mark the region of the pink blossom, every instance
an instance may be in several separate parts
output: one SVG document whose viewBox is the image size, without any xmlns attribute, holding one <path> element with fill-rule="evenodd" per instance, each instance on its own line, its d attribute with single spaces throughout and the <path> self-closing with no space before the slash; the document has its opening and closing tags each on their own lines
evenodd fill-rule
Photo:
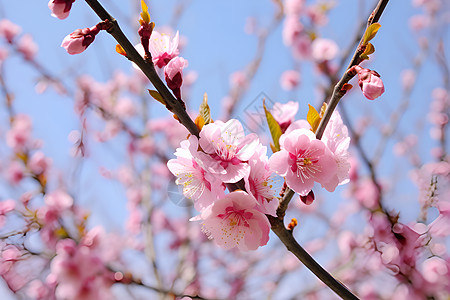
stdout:
<svg viewBox="0 0 450 300">
<path fill-rule="evenodd" d="M 25 59 L 28 60 L 33 60 L 35 56 L 38 51 L 38 46 L 33 40 L 31 35 L 27 34 L 25 34 L 19 41 L 17 45 L 17 50 L 21 53 L 22 53 Z"/>
<path fill-rule="evenodd" d="M 226 183 L 235 183 L 249 174 L 250 168 L 247 162 L 254 153 L 259 141 L 255 134 L 245 135 L 243 128 L 240 122 L 234 118 L 225 123 L 218 121 L 205 125 L 200 133 L 200 137 L 199 144 L 206 154 L 199 153 L 200 156 L 208 172 L 214 174 L 222 181 Z"/>
<path fill-rule="evenodd" d="M 332 40 L 323 38 L 316 38 L 312 43 L 312 56 L 314 60 L 318 62 L 329 61 L 333 59 L 337 56 L 339 49 L 339 48 L 336 43 Z"/>
<path fill-rule="evenodd" d="M 240 250 L 255 250 L 260 246 L 267 244 L 269 238 L 270 224 L 266 216 L 254 208 L 257 204 L 256 200 L 245 192 L 240 190 L 229 193 L 221 199 L 216 201 L 213 205 L 203 211 L 201 217 L 203 220 L 203 229 L 210 239 L 214 239 L 215 243 L 221 247 L 227 249 L 236 247 Z"/>
<path fill-rule="evenodd" d="M 177 31 L 172 41 L 170 40 L 170 36 L 166 34 L 162 34 L 155 30 L 153 30 L 150 40 L 149 49 L 152 56 L 152 61 L 157 67 L 162 68 L 168 64 L 172 59 L 178 56 L 179 52 L 178 48 L 179 42 L 179 32 Z"/>
<path fill-rule="evenodd" d="M 323 135 L 322 140 L 326 145 L 333 155 L 337 165 L 337 170 L 336 174 L 332 177 L 328 183 L 330 187 L 344 184 L 349 182 L 349 175 L 350 169 L 349 154 L 348 150 L 350 143 L 350 138 L 348 134 L 348 129 L 344 124 L 342 120 L 338 111 L 335 111 L 332 115 L 330 120 L 325 130 Z"/>
<path fill-rule="evenodd" d="M 302 196 L 306 196 L 310 192 L 313 187 L 315 182 L 321 183 L 327 190 L 334 191 L 335 186 L 329 186 L 328 183 L 335 175 L 338 169 L 336 162 L 331 152 L 321 140 L 317 140 L 314 134 L 310 130 L 304 129 L 297 129 L 287 134 L 283 134 L 280 139 L 280 144 L 281 150 L 275 153 L 270 157 L 269 162 L 270 168 L 279 175 L 285 177 L 287 185 Z"/>
<path fill-rule="evenodd" d="M 30 171 L 37 175 L 41 174 L 47 171 L 51 163 L 51 159 L 47 158 L 42 152 L 38 151 L 33 154 L 28 162 L 28 167 Z"/>
<path fill-rule="evenodd" d="M 284 3 L 284 11 L 287 16 L 291 16 L 292 15 L 298 17 L 301 15 L 304 9 L 305 3 L 307 1 L 303 0 L 285 0 Z"/>
<path fill-rule="evenodd" d="M 52 11 L 52 16 L 61 19 L 65 19 L 69 15 L 72 5 L 75 0 L 50 0 L 48 4 L 49 9 Z"/>
<path fill-rule="evenodd" d="M 255 198 L 258 204 L 257 209 L 265 214 L 276 216 L 276 210 L 278 206 L 278 202 L 274 195 L 274 191 L 270 183 L 270 179 L 271 172 L 269 168 L 267 154 L 267 149 L 265 146 L 259 145 L 254 154 L 249 160 L 248 163 L 250 167 L 250 172 L 248 176 L 244 177 L 246 190 L 250 194 Z"/>
<path fill-rule="evenodd" d="M 230 75 L 230 84 L 232 87 L 245 89 L 246 88 L 248 87 L 249 83 L 246 75 L 245 72 L 241 71 L 236 71 Z"/>
<path fill-rule="evenodd" d="M 284 104 L 277 102 L 275 103 L 270 111 L 272 115 L 277 122 L 280 126 L 283 132 L 289 127 L 294 120 L 298 110 L 299 104 L 298 102 L 289 101 L 289 102 Z"/>
<path fill-rule="evenodd" d="M 212 204 L 217 197 L 222 195 L 224 191 L 224 187 L 221 182 L 217 180 L 215 176 L 206 171 L 202 160 L 199 159 L 197 151 L 198 147 L 198 141 L 195 136 L 191 136 L 189 139 L 181 142 L 181 147 L 176 150 L 177 159 L 172 159 L 168 161 L 167 166 L 172 173 L 177 177 L 176 184 L 183 186 L 183 195 L 188 198 L 193 200 L 195 208 L 200 211 Z"/>
<path fill-rule="evenodd" d="M 188 60 L 178 56 L 169 61 L 169 63 L 165 66 L 164 71 L 165 75 L 165 79 L 169 88 L 173 91 L 177 99 L 181 99 L 181 94 L 180 90 L 183 80 L 183 69 L 188 66 Z"/>
<path fill-rule="evenodd" d="M 65 48 L 68 53 L 72 55 L 81 53 L 86 50 L 86 49 L 94 40 L 96 35 L 99 33 L 100 29 L 97 25 L 90 28 L 78 29 L 69 35 L 65 37 L 61 45 L 61 47 Z"/>
<path fill-rule="evenodd" d="M 359 79 L 358 83 L 365 97 L 370 100 L 374 100 L 383 94 L 385 90 L 384 85 L 378 73 L 372 70 L 362 68 L 359 66 L 353 66 L 348 72 L 356 71 Z"/>
<path fill-rule="evenodd" d="M 430 231 L 433 237 L 434 236 L 446 237 L 446 236 L 450 235 L 450 202 L 446 202 L 443 201 L 439 202 L 439 216 L 429 225 Z"/>
<path fill-rule="evenodd" d="M 10 43 L 12 43 L 14 38 L 21 33 L 21 27 L 13 23 L 7 19 L 4 19 L 0 21 L 0 36 L 3 36 Z"/>
<path fill-rule="evenodd" d="M 16 151 L 25 151 L 30 142 L 31 138 L 31 131 L 32 125 L 30 117 L 26 115 L 21 114 L 17 114 L 13 120 L 11 129 L 7 132 L 6 141 L 8 146 L 12 148 Z"/>
<path fill-rule="evenodd" d="M 293 16 L 287 16 L 284 22 L 283 31 L 282 33 L 283 41 L 286 46 L 292 46 L 296 40 L 300 37 L 304 30 L 304 27 L 297 17 Z"/>
<path fill-rule="evenodd" d="M 283 72 L 280 79 L 280 83 L 283 89 L 289 91 L 294 89 L 299 85 L 300 81 L 300 74 L 298 71 L 294 70 L 288 70 Z"/>
<path fill-rule="evenodd" d="M 306 60 L 310 59 L 311 55 L 311 39 L 308 35 L 304 34 L 301 34 L 293 41 L 292 48 L 293 55 L 296 59 L 301 60 Z"/>
<path fill-rule="evenodd" d="M 25 168 L 22 163 L 21 163 L 17 161 L 12 161 L 9 165 L 7 171 L 7 176 L 8 180 L 11 184 L 16 185 L 20 183 L 24 177 L 26 172 Z"/>
</svg>

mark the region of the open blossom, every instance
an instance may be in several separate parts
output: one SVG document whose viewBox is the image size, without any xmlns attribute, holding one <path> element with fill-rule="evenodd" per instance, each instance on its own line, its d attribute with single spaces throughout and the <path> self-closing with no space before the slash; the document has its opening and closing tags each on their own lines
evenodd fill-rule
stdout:
<svg viewBox="0 0 450 300">
<path fill-rule="evenodd" d="M 321 140 L 317 140 L 314 134 L 310 130 L 304 129 L 297 129 L 280 137 L 280 146 L 281 150 L 273 154 L 269 160 L 269 165 L 272 170 L 281 176 L 285 177 L 287 185 L 302 196 L 306 196 L 310 192 L 313 187 L 315 182 L 321 183 L 328 191 L 334 191 L 335 186 L 328 184 L 331 179 L 336 173 L 338 168 L 335 160 L 331 152 Z"/>
<path fill-rule="evenodd" d="M 177 177 L 176 184 L 183 186 L 183 195 L 188 198 L 193 200 L 195 208 L 200 211 L 212 204 L 218 197 L 222 195 L 224 191 L 224 187 L 221 182 L 216 179 L 216 177 L 207 172 L 203 167 L 203 163 L 200 159 L 196 157 L 198 146 L 198 141 L 195 136 L 191 136 L 188 140 L 181 141 L 181 147 L 176 150 L 177 159 L 172 159 L 168 161 L 167 166 L 172 173 Z"/>
<path fill-rule="evenodd" d="M 98 26 L 94 26 L 90 28 L 78 29 L 69 35 L 65 37 L 61 45 L 61 47 L 65 48 L 68 53 L 72 55 L 81 53 L 86 50 L 87 47 L 94 41 L 95 37 L 99 32 L 100 30 Z"/>
<path fill-rule="evenodd" d="M 31 140 L 31 136 L 32 124 L 30 117 L 27 115 L 21 114 L 17 114 L 13 120 L 11 129 L 7 132 L 6 139 L 7 145 L 12 148 L 16 151 L 25 151 L 26 147 L 30 144 Z"/>
<path fill-rule="evenodd" d="M 25 34 L 19 41 L 17 45 L 17 50 L 23 55 L 26 60 L 32 60 L 35 56 L 38 50 L 38 45 L 34 42 L 30 34 Z"/>
<path fill-rule="evenodd" d="M 76 0 L 51 0 L 47 3 L 49 8 L 52 12 L 52 16 L 60 19 L 64 19 L 68 17 L 71 8 L 74 1 Z"/>
<path fill-rule="evenodd" d="M 155 30 L 153 30 L 150 40 L 149 49 L 152 56 L 152 60 L 156 67 L 162 68 L 168 64 L 172 59 L 178 56 L 179 52 L 178 48 L 179 42 L 179 32 L 177 31 L 171 42 L 170 36 L 166 34 L 162 34 Z"/>
<path fill-rule="evenodd" d="M 267 147 L 263 146 L 260 144 L 255 153 L 249 160 L 248 163 L 250 167 L 250 172 L 248 176 L 244 177 L 245 185 L 247 192 L 255 198 L 258 204 L 259 205 L 255 208 L 265 214 L 276 215 L 276 210 L 278 206 L 278 202 L 274 195 L 274 191 L 269 183 L 270 181 L 271 172 L 269 168 L 267 154 Z"/>
<path fill-rule="evenodd" d="M 204 221 L 203 226 L 203 230 L 207 233 L 208 237 L 214 239 L 215 243 L 223 248 L 228 249 L 236 247 L 240 250 L 255 250 L 260 246 L 267 244 L 269 238 L 270 224 L 266 216 L 254 208 L 257 204 L 255 199 L 243 191 L 238 190 L 230 193 L 202 212 L 201 217 Z"/>
<path fill-rule="evenodd" d="M 280 83 L 283 89 L 288 91 L 292 90 L 298 86 L 300 82 L 300 74 L 298 71 L 294 70 L 288 70 L 283 72 L 280 79 Z"/>
<path fill-rule="evenodd" d="M 337 171 L 327 184 L 331 187 L 347 183 L 349 180 L 349 174 L 351 166 L 349 160 L 349 154 L 348 150 L 350 143 L 350 138 L 348 134 L 348 129 L 344 124 L 342 120 L 338 111 L 334 111 L 328 124 L 325 130 L 323 135 L 322 140 L 326 145 L 331 152 L 336 162 L 337 166 Z"/>
<path fill-rule="evenodd" d="M 320 62 L 325 61 L 329 61 L 333 59 L 337 56 L 339 49 L 338 45 L 332 40 L 328 39 L 320 38 L 316 38 L 312 43 L 312 56 L 314 60 Z"/>
<path fill-rule="evenodd" d="M 226 183 L 235 183 L 249 174 L 250 168 L 247 162 L 254 153 L 259 141 L 255 134 L 250 134 L 246 136 L 241 123 L 237 119 L 232 119 L 225 123 L 218 121 L 205 125 L 200 133 L 200 138 L 199 142 L 202 149 L 209 155 L 203 154 L 202 159 L 209 172 L 213 173 L 221 180 Z"/>
<path fill-rule="evenodd" d="M 298 110 L 299 105 L 298 102 L 290 101 L 289 102 L 285 104 L 279 103 L 278 102 L 274 104 L 271 110 L 271 113 L 274 118 L 280 126 L 283 132 L 287 129 L 294 120 Z"/>
<path fill-rule="evenodd" d="M 2 36 L 10 43 L 12 43 L 14 38 L 18 35 L 19 35 L 21 31 L 21 27 L 13 23 L 7 19 L 4 19 L 0 21 L 0 36 Z"/>
<path fill-rule="evenodd" d="M 177 99 L 181 99 L 181 93 L 180 89 L 183 82 L 183 74 L 182 70 L 188 66 L 188 61 L 181 57 L 175 57 L 168 63 L 164 69 L 165 77 L 168 86 L 174 93 Z"/>
</svg>

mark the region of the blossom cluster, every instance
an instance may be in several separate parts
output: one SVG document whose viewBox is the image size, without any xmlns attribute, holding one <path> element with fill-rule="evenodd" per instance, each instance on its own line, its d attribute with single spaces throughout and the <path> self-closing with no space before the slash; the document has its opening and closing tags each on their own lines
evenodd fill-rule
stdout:
<svg viewBox="0 0 450 300">
<path fill-rule="evenodd" d="M 180 145 L 175 154 L 178 158 L 168 161 L 168 168 L 177 177 L 176 183 L 183 186 L 183 195 L 194 201 L 194 206 L 201 214 L 193 219 L 203 221 L 203 229 L 209 237 L 214 239 L 217 244 L 224 248 L 236 247 L 242 250 L 253 250 L 267 243 L 270 226 L 265 214 L 275 216 L 278 202 L 274 195 L 273 187 L 269 184 L 271 174 L 274 172 L 284 177 L 287 185 L 301 196 L 307 196 L 311 191 L 315 182 L 319 183 L 329 191 L 334 191 L 337 185 L 347 182 L 350 168 L 348 150 L 350 139 L 346 128 L 337 112 L 333 115 L 322 140 L 317 140 L 306 120 L 293 121 L 298 108 L 298 103 L 290 102 L 286 104 L 276 103 L 272 111 L 277 122 L 285 131 L 280 138 L 280 151 L 274 153 L 269 159 L 267 155 L 267 148 L 261 144 L 255 133 L 245 135 L 242 124 L 237 120 L 233 119 L 226 122 L 218 121 L 205 125 L 200 132 L 199 138 L 191 136 Z M 226 194 L 225 190 L 230 184 L 241 185 L 239 189 Z"/>
</svg>

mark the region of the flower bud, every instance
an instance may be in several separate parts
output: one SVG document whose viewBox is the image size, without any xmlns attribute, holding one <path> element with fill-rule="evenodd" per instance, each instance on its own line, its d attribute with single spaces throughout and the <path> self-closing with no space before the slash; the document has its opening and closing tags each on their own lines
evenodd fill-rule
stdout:
<svg viewBox="0 0 450 300">
<path fill-rule="evenodd" d="M 52 16 L 57 18 L 60 19 L 65 19 L 69 15 L 72 4 L 75 0 L 50 0 L 48 4 L 49 9 L 52 11 Z"/>
<path fill-rule="evenodd" d="M 374 100 L 383 94 L 385 90 L 384 85 L 381 79 L 379 74 L 375 71 L 367 69 L 362 68 L 358 66 L 354 66 L 348 71 L 356 71 L 359 79 L 358 83 L 365 97 L 370 100 Z"/>
<path fill-rule="evenodd" d="M 68 53 L 72 55 L 82 53 L 94 40 L 96 36 L 100 30 L 99 30 L 98 26 L 91 27 L 93 28 L 78 29 L 69 35 L 65 37 L 61 45 L 61 46 L 65 48 Z"/>
<path fill-rule="evenodd" d="M 164 69 L 165 75 L 165 79 L 169 88 L 173 91 L 177 99 L 181 99 L 181 95 L 180 88 L 182 84 L 182 70 L 188 66 L 188 61 L 181 57 L 175 57 L 166 65 Z"/>
</svg>

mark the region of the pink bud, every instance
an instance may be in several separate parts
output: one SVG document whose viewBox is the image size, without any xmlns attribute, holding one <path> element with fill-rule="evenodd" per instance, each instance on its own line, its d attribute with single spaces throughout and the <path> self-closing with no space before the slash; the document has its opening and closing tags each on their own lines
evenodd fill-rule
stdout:
<svg viewBox="0 0 450 300">
<path fill-rule="evenodd" d="M 75 0 L 50 0 L 48 4 L 49 9 L 52 11 L 52 16 L 61 19 L 65 19 L 69 15 L 72 4 Z"/>
<path fill-rule="evenodd" d="M 181 99 L 180 87 L 181 87 L 183 81 L 182 78 L 182 70 L 188 66 L 188 61 L 181 57 L 175 57 L 166 65 L 164 69 L 165 75 L 165 79 L 169 88 L 173 91 L 177 99 Z"/>
<path fill-rule="evenodd" d="M 61 45 L 61 46 L 65 48 L 68 53 L 72 55 L 82 53 L 94 40 L 99 31 L 98 26 L 91 27 L 93 28 L 78 29 L 69 35 L 65 37 Z"/>
<path fill-rule="evenodd" d="M 382 95 L 385 91 L 384 86 L 379 74 L 375 71 L 367 69 L 362 68 L 358 66 L 354 66 L 348 71 L 350 72 L 353 70 L 357 72 L 359 80 L 358 83 L 365 97 L 370 100 L 373 100 Z"/>
<path fill-rule="evenodd" d="M 28 60 L 33 60 L 38 50 L 38 45 L 34 42 L 32 37 L 28 34 L 25 34 L 19 41 L 17 45 L 17 50 L 21 53 L 22 53 L 25 59 Z"/>
<path fill-rule="evenodd" d="M 303 203 L 307 205 L 308 205 L 312 204 L 315 199 L 315 196 L 313 191 L 312 190 L 305 196 L 301 196 L 300 194 L 300 198 Z"/>
</svg>

